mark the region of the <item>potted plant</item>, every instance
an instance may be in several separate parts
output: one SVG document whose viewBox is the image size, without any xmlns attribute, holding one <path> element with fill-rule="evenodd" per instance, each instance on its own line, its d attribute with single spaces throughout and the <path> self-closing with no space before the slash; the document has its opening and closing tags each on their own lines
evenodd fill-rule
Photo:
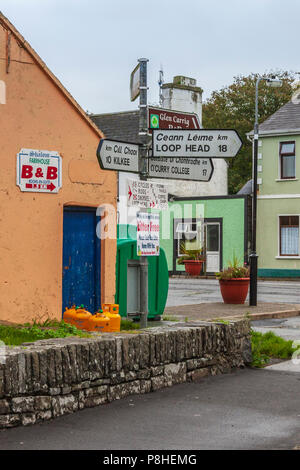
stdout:
<svg viewBox="0 0 300 470">
<path fill-rule="evenodd" d="M 179 259 L 177 263 L 181 265 L 184 264 L 185 270 L 188 274 L 196 276 L 200 274 L 202 270 L 202 266 L 205 260 L 204 250 L 203 248 L 199 249 L 193 249 L 195 250 L 185 248 L 184 242 L 182 242 L 180 247 L 180 251 L 184 254 Z"/>
<path fill-rule="evenodd" d="M 216 273 L 216 277 L 219 281 L 220 288 L 224 303 L 229 304 L 244 304 L 247 296 L 249 285 L 250 280 L 250 276 L 249 267 L 245 265 L 241 266 L 238 262 L 237 258 L 234 257 L 233 263 L 229 263 L 229 266 L 221 272 Z"/>
</svg>

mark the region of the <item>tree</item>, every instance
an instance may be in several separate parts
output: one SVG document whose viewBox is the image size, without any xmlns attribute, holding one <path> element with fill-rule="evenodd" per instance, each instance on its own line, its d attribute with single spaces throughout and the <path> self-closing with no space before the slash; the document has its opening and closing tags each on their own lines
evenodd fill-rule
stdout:
<svg viewBox="0 0 300 470">
<path fill-rule="evenodd" d="M 214 91 L 211 96 L 203 105 L 203 128 L 228 128 L 237 130 L 243 142 L 243 147 L 237 156 L 229 161 L 228 184 L 228 188 L 229 194 L 234 194 L 239 191 L 244 184 L 252 177 L 252 145 L 247 138 L 246 133 L 252 130 L 254 125 L 255 103 L 255 87 L 256 81 L 259 75 L 253 73 L 247 76 L 240 76 L 234 77 L 234 81 L 230 86 L 224 87 L 218 91 Z M 264 76 L 271 77 L 275 75 L 283 81 L 282 87 L 278 88 L 274 88 L 268 87 L 265 81 L 261 81 L 259 87 L 259 122 L 261 123 L 280 108 L 283 105 L 290 100 L 293 92 L 292 84 L 296 78 L 294 72 L 281 71 L 271 72 L 264 74 Z"/>
</svg>

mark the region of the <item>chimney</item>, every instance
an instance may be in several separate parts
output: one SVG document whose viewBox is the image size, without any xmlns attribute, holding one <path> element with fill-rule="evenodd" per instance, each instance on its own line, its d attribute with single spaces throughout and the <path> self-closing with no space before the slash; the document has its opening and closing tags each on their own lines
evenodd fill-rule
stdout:
<svg viewBox="0 0 300 470">
<path fill-rule="evenodd" d="M 175 76 L 173 79 L 173 83 L 166 83 L 162 85 L 162 107 L 168 109 L 185 112 L 196 113 L 199 118 L 200 125 L 202 128 L 202 96 L 203 90 L 199 87 L 196 86 L 197 84 L 196 80 L 192 78 L 181 76 Z"/>
</svg>

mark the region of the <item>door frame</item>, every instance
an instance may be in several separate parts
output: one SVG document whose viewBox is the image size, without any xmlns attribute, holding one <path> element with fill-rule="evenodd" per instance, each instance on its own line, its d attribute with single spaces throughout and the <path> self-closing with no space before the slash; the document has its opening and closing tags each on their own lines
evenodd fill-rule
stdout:
<svg viewBox="0 0 300 470">
<path fill-rule="evenodd" d="M 64 255 L 63 250 L 64 228 L 64 212 L 94 212 L 95 216 L 99 218 L 99 222 L 101 223 L 104 216 L 104 214 L 97 216 L 97 210 L 99 206 L 72 205 L 63 205 L 63 220 L 62 233 L 63 231 L 62 242 L 61 271 L 62 275 L 61 298 L 62 312 L 63 310 L 63 257 Z M 96 293 L 96 296 L 99 300 L 100 309 L 103 302 L 104 288 L 104 279 L 103 272 L 104 254 L 105 256 L 104 247 L 104 240 L 100 239 L 100 251 L 99 268 L 96 272 L 95 279 L 95 286 L 98 286 Z M 98 251 L 96 248 L 95 253 L 95 257 Z M 97 220 L 96 219 L 95 231 L 97 224 Z M 95 234 L 95 235 L 97 239 L 97 234 Z"/>
<path fill-rule="evenodd" d="M 210 225 L 218 225 L 219 227 L 219 251 L 218 249 L 219 257 L 219 267 L 218 271 L 221 271 L 223 267 L 223 219 L 221 218 L 206 218 L 208 219 L 204 219 L 205 233 L 204 231 L 205 243 L 206 245 L 207 237 L 207 226 Z M 212 275 L 212 272 L 208 271 L 205 272 Z"/>
</svg>

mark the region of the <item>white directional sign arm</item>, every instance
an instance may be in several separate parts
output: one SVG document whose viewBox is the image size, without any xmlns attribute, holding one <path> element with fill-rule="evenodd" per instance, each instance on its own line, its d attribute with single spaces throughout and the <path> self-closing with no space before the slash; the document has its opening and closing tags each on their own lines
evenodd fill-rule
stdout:
<svg viewBox="0 0 300 470">
<path fill-rule="evenodd" d="M 105 170 L 123 171 L 130 172 L 138 173 L 138 158 L 139 146 L 135 144 L 128 143 L 122 142 L 106 139 L 101 139 L 97 151 L 97 157 L 101 168 Z"/>
<path fill-rule="evenodd" d="M 217 158 L 231 158 L 236 156 L 242 146 L 242 142 L 236 130 L 209 129 L 189 130 L 180 130 L 176 129 L 166 130 L 162 130 L 154 129 L 152 134 L 153 138 L 153 157 L 164 157 L 168 158 L 177 157 L 188 158 L 192 157 Z"/>
<path fill-rule="evenodd" d="M 209 182 L 212 176 L 214 169 L 213 163 L 211 159 L 199 158 L 149 158 L 149 177 L 154 178 L 179 179 L 182 180 L 198 181 Z"/>
</svg>

